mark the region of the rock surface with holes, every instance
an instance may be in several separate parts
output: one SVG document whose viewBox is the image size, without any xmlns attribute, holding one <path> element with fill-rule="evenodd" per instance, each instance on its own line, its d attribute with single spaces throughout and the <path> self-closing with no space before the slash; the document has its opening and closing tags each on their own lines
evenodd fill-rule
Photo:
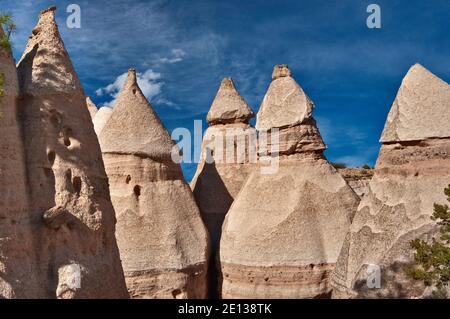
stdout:
<svg viewBox="0 0 450 319">
<path fill-rule="evenodd" d="M 24 53 L 18 65 L 19 82 L 22 96 L 20 101 L 29 185 L 31 221 L 38 266 L 37 272 L 40 298 L 124 298 L 128 297 L 115 236 L 115 214 L 111 203 L 107 179 L 100 150 L 86 102 L 85 95 L 59 33 L 54 16 L 54 7 L 42 12 L 29 40 Z"/>
<path fill-rule="evenodd" d="M 436 119 L 450 113 L 450 94 L 449 85 L 432 74 L 420 65 L 415 65 L 410 69 L 402 83 L 395 101 L 389 114 L 382 137 L 382 145 L 368 192 L 361 201 L 350 230 L 346 237 L 333 278 L 334 291 L 333 296 L 337 298 L 403 298 L 422 297 L 425 291 L 423 285 L 406 277 L 405 271 L 411 264 L 414 252 L 410 245 L 410 241 L 417 238 L 429 240 L 437 233 L 436 224 L 430 218 L 433 212 L 433 203 L 446 203 L 446 197 L 443 192 L 450 183 L 450 121 L 440 122 Z M 370 289 L 366 283 L 369 273 L 378 269 L 380 289 Z M 418 131 L 408 131 L 409 127 L 418 129 Z M 437 131 L 440 136 L 436 139 Z"/>
<path fill-rule="evenodd" d="M 328 162 L 323 154 L 325 147 L 312 115 L 312 104 L 292 77 L 286 65 L 275 66 L 274 79 L 267 92 L 260 112 L 257 116 L 257 127 L 267 129 L 284 127 L 279 130 L 278 140 L 275 131 L 270 131 L 269 145 L 278 144 L 278 148 L 264 147 L 260 142 L 260 157 L 258 165 L 254 167 L 226 216 L 222 231 L 222 237 L 220 243 L 220 261 L 222 276 L 221 294 L 223 298 L 316 298 L 329 296 L 331 291 L 329 277 L 334 267 L 345 236 L 350 226 L 359 199 L 342 177 Z M 272 170 L 264 170 L 269 156 L 272 161 Z M 287 117 L 277 118 L 277 114 L 293 114 L 289 121 Z M 272 151 L 277 148 L 280 150 L 280 158 Z"/>
<path fill-rule="evenodd" d="M 23 156 L 24 152 L 17 115 L 18 109 L 17 103 L 18 91 L 18 82 L 15 64 L 11 53 L 0 47 L 0 75 L 4 80 L 1 88 L 3 93 L 0 97 L 0 183 L 1 187 L 0 196 L 0 299 L 8 298 L 27 298 L 40 297 L 36 274 L 37 269 L 30 222 L 30 211 L 28 205 L 28 200 L 26 184 L 26 170 Z M 0 26 L 0 36 L 5 35 Z"/>
<path fill-rule="evenodd" d="M 111 117 L 102 131 L 99 138 L 107 173 L 110 181 L 112 201 L 117 213 L 118 223 L 116 232 L 129 292 L 132 298 L 204 298 L 207 293 L 206 279 L 208 255 L 208 236 L 190 188 L 184 180 L 180 165 L 174 162 L 171 155 L 174 144 L 165 128 L 145 97 L 137 83 L 135 70 L 131 69 L 125 84 L 119 95 Z"/>
<path fill-rule="evenodd" d="M 212 246 L 212 255 L 209 276 L 211 290 L 210 294 L 213 298 L 217 293 L 217 275 L 215 259 L 220 238 L 222 225 L 225 216 L 247 177 L 250 171 L 251 166 L 256 163 L 257 152 L 256 131 L 248 122 L 254 116 L 253 112 L 237 90 L 231 78 L 224 78 L 220 86 L 207 117 L 210 126 L 206 131 L 204 135 L 200 160 L 195 174 L 191 183 L 191 187 L 198 205 L 204 222 L 210 234 Z"/>
</svg>

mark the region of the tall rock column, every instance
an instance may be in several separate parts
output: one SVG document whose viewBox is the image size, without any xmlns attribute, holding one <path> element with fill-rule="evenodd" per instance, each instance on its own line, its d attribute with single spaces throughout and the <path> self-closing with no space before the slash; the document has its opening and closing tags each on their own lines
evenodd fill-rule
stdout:
<svg viewBox="0 0 450 319">
<path fill-rule="evenodd" d="M 256 130 L 249 125 L 249 120 L 255 115 L 246 102 L 237 91 L 231 78 L 225 78 L 222 82 L 207 116 L 207 120 L 210 126 L 206 131 L 202 147 L 201 159 L 191 184 L 196 200 L 211 237 L 214 249 L 218 244 L 223 221 L 228 210 L 248 175 L 251 166 L 252 152 L 256 160 L 256 150 L 249 150 L 251 139 L 256 139 Z M 238 150 L 238 143 L 243 143 L 242 147 Z M 227 145 L 227 137 L 229 140 Z"/>
<path fill-rule="evenodd" d="M 272 81 L 263 101 L 257 117 L 256 128 L 262 132 L 274 134 L 273 129 L 279 129 L 279 140 L 267 139 L 273 143 L 277 143 L 279 151 L 279 167 L 268 174 L 264 174 L 260 167 L 255 167 L 231 207 L 225 219 L 220 246 L 220 258 L 222 277 L 222 298 L 316 298 L 329 296 L 331 290 L 329 279 L 358 203 L 359 199 L 342 177 L 328 162 L 323 154 L 325 147 L 312 115 L 313 103 L 291 76 L 291 72 L 286 65 L 277 65 L 274 69 Z M 272 147 L 260 144 L 261 156 L 278 156 L 270 152 Z"/>
<path fill-rule="evenodd" d="M 22 117 L 30 198 L 30 209 L 36 245 L 40 284 L 47 298 L 127 298 L 127 292 L 115 237 L 115 215 L 110 199 L 108 184 L 100 149 L 86 103 L 85 95 L 59 33 L 54 17 L 55 7 L 41 12 L 38 23 L 33 31 L 18 67 L 21 94 L 20 111 Z"/>
<path fill-rule="evenodd" d="M 359 298 L 400 298 L 421 297 L 424 292 L 422 284 L 406 277 L 405 271 L 411 264 L 414 252 L 410 246 L 410 241 L 417 238 L 431 240 L 437 231 L 436 223 L 431 220 L 434 203 L 446 203 L 446 197 L 442 191 L 450 184 L 450 86 L 417 63 L 409 71 L 403 80 L 395 100 L 389 113 L 381 139 L 382 145 L 376 164 L 374 176 L 369 185 L 369 192 L 363 197 L 342 249 L 333 279 L 334 290 L 333 297 L 340 298 L 354 297 Z"/>
<path fill-rule="evenodd" d="M 0 299 L 7 298 L 36 298 L 41 297 L 36 277 L 36 267 L 28 204 L 28 195 L 26 187 L 26 180 L 25 161 L 23 151 L 23 144 L 17 117 L 17 111 L 18 83 L 16 67 L 11 53 L 0 47 Z M 4 34 L 0 26 L 0 37 Z"/>
<path fill-rule="evenodd" d="M 247 177 L 252 166 L 256 161 L 256 130 L 250 126 L 249 121 L 255 115 L 247 103 L 237 91 L 231 78 L 224 78 L 208 113 L 207 120 L 210 126 L 206 131 L 202 145 L 202 152 L 196 173 L 191 183 L 191 187 L 200 210 L 203 220 L 206 225 L 210 235 L 212 244 L 212 253 L 209 270 L 210 296 L 214 297 L 217 293 L 217 273 L 215 263 L 216 255 L 221 234 L 221 229 L 225 216 Z"/>
<path fill-rule="evenodd" d="M 112 199 L 117 215 L 118 221 L 116 234 L 125 272 L 127 286 L 131 296 L 135 298 L 205 298 L 207 291 L 206 279 L 208 256 L 208 236 L 192 193 L 182 174 L 180 165 L 173 162 L 171 154 L 174 144 L 165 128 L 145 97 L 137 83 L 135 70 L 131 69 L 109 120 L 101 132 L 99 137 L 106 169 L 110 182 Z"/>
</svg>

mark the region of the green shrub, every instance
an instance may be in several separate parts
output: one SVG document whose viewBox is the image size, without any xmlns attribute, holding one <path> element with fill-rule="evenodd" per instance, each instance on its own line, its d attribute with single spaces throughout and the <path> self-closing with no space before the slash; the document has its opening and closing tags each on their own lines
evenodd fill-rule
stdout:
<svg viewBox="0 0 450 319">
<path fill-rule="evenodd" d="M 447 298 L 446 290 L 450 282 L 450 209 L 448 205 L 434 204 L 434 211 L 431 219 L 438 223 L 440 235 L 438 239 L 433 239 L 431 243 L 418 239 L 416 239 L 410 242 L 411 246 L 415 251 L 414 258 L 416 265 L 407 270 L 407 275 L 413 279 L 423 281 L 426 286 L 435 286 L 436 288 L 432 296 L 434 298 Z M 448 201 L 450 202 L 450 184 L 444 191 Z"/>
</svg>

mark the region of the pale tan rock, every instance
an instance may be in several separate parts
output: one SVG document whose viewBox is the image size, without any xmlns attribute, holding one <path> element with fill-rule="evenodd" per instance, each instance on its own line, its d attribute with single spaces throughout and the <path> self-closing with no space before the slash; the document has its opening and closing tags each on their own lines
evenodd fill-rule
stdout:
<svg viewBox="0 0 450 319">
<path fill-rule="evenodd" d="M 256 162 L 257 150 L 256 131 L 248 122 L 254 116 L 253 112 L 234 86 L 232 78 L 224 78 L 222 82 L 210 109 L 207 119 L 210 125 L 204 135 L 200 160 L 191 184 L 193 192 L 204 222 L 210 235 L 212 246 L 212 253 L 209 272 L 210 297 L 217 297 L 217 272 L 216 261 L 222 226 L 225 216 L 247 177 L 251 168 Z"/>
<path fill-rule="evenodd" d="M 450 86 L 445 82 L 436 76 L 419 64 L 412 66 L 403 80 L 394 102 L 389 113 L 380 141 L 384 143 L 390 142 L 423 140 L 429 138 L 441 138 L 450 137 Z"/>
<path fill-rule="evenodd" d="M 446 198 L 442 191 L 450 184 L 450 138 L 431 138 L 420 141 L 409 141 L 410 135 L 401 135 L 406 141 L 383 143 L 376 165 L 374 176 L 369 185 L 369 193 L 362 199 L 350 230 L 346 237 L 333 278 L 334 298 L 413 298 L 423 296 L 424 288 L 421 283 L 407 278 L 406 270 L 411 264 L 414 252 L 410 245 L 410 241 L 417 238 L 429 240 L 437 233 L 436 223 L 429 219 L 433 212 L 433 203 L 446 203 Z M 448 100 L 448 96 L 441 96 L 442 100 L 436 100 L 436 88 L 427 87 L 429 98 L 422 94 L 416 95 L 417 101 L 409 100 L 410 105 L 422 105 L 421 110 L 423 117 L 411 117 L 407 122 L 410 127 L 433 127 L 437 131 L 442 132 L 446 129 L 435 124 L 450 126 L 450 122 L 444 123 L 434 122 L 438 115 L 443 116 L 442 107 Z M 375 267 L 379 267 L 380 281 L 381 285 L 379 289 L 371 289 L 367 284 L 368 272 Z M 410 70 L 403 83 L 410 81 L 412 75 Z M 419 68 L 419 72 L 425 72 L 416 65 L 411 72 Z M 404 88 L 400 88 L 399 96 L 403 94 Z M 438 87 L 442 85 L 438 82 L 434 82 Z M 418 91 L 426 88 L 418 86 Z M 394 102 L 393 109 L 398 106 Z M 428 104 L 431 99 L 434 104 Z M 419 134 L 413 138 L 420 138 Z M 391 125 L 387 122 L 386 127 Z"/>
<path fill-rule="evenodd" d="M 340 173 L 357 195 L 361 198 L 368 193 L 369 189 L 369 183 L 372 178 L 374 173 L 373 169 L 367 168 L 368 169 L 362 168 L 345 168 L 343 169 L 338 169 L 339 174 Z"/>
<path fill-rule="evenodd" d="M 220 246 L 220 262 L 223 280 L 221 290 L 223 298 L 316 298 L 329 296 L 331 290 L 329 277 L 334 267 L 346 233 L 349 229 L 359 199 L 342 177 L 328 162 L 322 153 L 325 148 L 319 132 L 311 115 L 313 103 L 310 110 L 303 118 L 301 124 L 282 128 L 279 133 L 280 137 L 279 146 L 280 150 L 279 167 L 273 174 L 263 174 L 259 166 L 253 169 L 226 216 L 222 231 Z M 305 100 L 300 99 L 294 104 L 289 99 L 282 101 L 286 95 L 284 90 L 273 91 L 273 83 L 285 79 L 295 82 L 290 76 L 276 77 L 269 88 L 271 98 L 279 103 L 268 104 L 266 98 L 263 102 L 264 109 L 263 114 L 258 114 L 257 127 L 268 127 L 259 123 L 260 119 L 269 124 L 276 119 L 271 118 L 281 110 L 287 113 L 300 109 Z M 270 146 L 264 153 L 260 147 L 260 154 L 272 155 Z M 299 92 L 303 92 L 298 84 L 288 83 Z M 283 74 L 289 73 L 284 69 Z M 264 165 L 261 161 L 258 166 Z"/>
<path fill-rule="evenodd" d="M 110 183 L 112 200 L 117 213 L 118 220 L 116 233 L 125 272 L 128 289 L 132 298 L 205 298 L 207 293 L 206 279 L 208 256 L 208 236 L 190 188 L 184 180 L 180 166 L 171 160 L 171 152 L 174 144 L 165 128 L 138 86 L 135 70 L 130 70 L 125 84 L 119 96 L 111 117 L 102 131 L 99 138 Z"/>
<path fill-rule="evenodd" d="M 204 221 L 211 236 L 214 249 L 219 242 L 222 223 L 225 216 L 235 197 L 240 190 L 248 174 L 252 164 L 256 162 L 256 130 L 247 123 L 254 115 L 251 109 L 236 89 L 231 78 L 224 78 L 217 93 L 207 117 L 210 127 L 206 130 L 202 144 L 202 150 L 199 164 L 191 183 L 192 189 Z M 252 141 L 255 148 L 252 153 L 251 144 Z M 240 148 L 236 147 L 240 143 Z"/>
<path fill-rule="evenodd" d="M 266 94 L 265 95 L 259 111 L 257 115 L 257 121 L 256 128 L 259 130 L 268 130 L 272 128 L 282 128 L 301 124 L 305 119 L 310 118 L 314 105 L 310 99 L 292 77 L 287 65 L 276 65 L 273 70 L 273 79 Z"/>
<path fill-rule="evenodd" d="M 21 298 L 36 298 L 41 296 L 36 276 L 36 264 L 30 220 L 30 213 L 28 205 L 28 194 L 26 186 L 26 172 L 23 151 L 23 143 L 21 138 L 20 129 L 17 118 L 17 112 L 18 82 L 16 69 L 12 55 L 0 46 L 0 75 L 4 81 L 1 87 L 3 93 L 0 97 L 0 299 Z M 0 36 L 4 35 L 0 25 Z"/>
<path fill-rule="evenodd" d="M 100 108 L 93 119 L 93 123 L 95 132 L 96 132 L 97 136 L 99 136 L 104 127 L 110 118 L 114 109 L 105 106 Z"/>
<path fill-rule="evenodd" d="M 19 81 L 22 95 L 20 103 L 24 137 L 30 201 L 31 222 L 34 232 L 34 246 L 36 250 L 38 265 L 39 286 L 45 298 L 124 298 L 128 297 L 115 237 L 115 217 L 109 194 L 108 184 L 100 149 L 86 103 L 86 98 L 57 28 L 54 17 L 54 7 L 42 12 L 18 66 Z"/>
<path fill-rule="evenodd" d="M 98 110 L 96 106 L 93 102 L 90 97 L 86 97 L 86 103 L 90 114 L 92 119 L 94 119 L 95 115 L 97 114 Z"/>
<path fill-rule="evenodd" d="M 255 115 L 247 103 L 237 91 L 233 81 L 231 78 L 228 77 L 223 79 L 219 89 L 207 115 L 207 120 L 210 124 L 231 123 L 241 122 L 246 123 Z"/>
</svg>

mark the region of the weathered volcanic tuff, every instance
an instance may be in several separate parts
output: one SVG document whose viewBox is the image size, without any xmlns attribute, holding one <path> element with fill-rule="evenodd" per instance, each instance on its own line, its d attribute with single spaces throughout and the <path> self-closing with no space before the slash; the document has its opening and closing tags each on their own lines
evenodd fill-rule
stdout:
<svg viewBox="0 0 450 319">
<path fill-rule="evenodd" d="M 235 197 L 240 190 L 249 172 L 253 153 L 253 162 L 256 162 L 256 130 L 247 123 L 254 115 L 252 111 L 246 102 L 237 91 L 231 78 L 226 78 L 222 81 L 207 117 L 210 126 L 205 133 L 202 148 L 201 160 L 191 184 L 195 198 L 211 237 L 214 250 L 219 243 L 222 224 L 226 214 Z M 251 140 L 255 149 L 249 149 Z"/>
<path fill-rule="evenodd" d="M 342 169 L 338 169 L 339 174 L 340 173 L 350 186 L 361 199 L 365 194 L 367 194 L 369 189 L 368 185 L 373 176 L 373 169 L 367 168 L 368 169 L 362 168 L 344 168 Z"/>
<path fill-rule="evenodd" d="M 201 159 L 191 185 L 197 203 L 210 235 L 212 244 L 212 254 L 210 262 L 209 273 L 210 297 L 217 297 L 217 282 L 218 278 L 216 264 L 217 251 L 220 240 L 222 226 L 225 216 L 247 177 L 253 164 L 255 164 L 257 155 L 256 144 L 256 130 L 250 126 L 249 121 L 255 115 L 237 90 L 231 78 L 224 78 L 208 113 L 207 118 L 210 126 L 205 133 L 202 145 Z"/>
<path fill-rule="evenodd" d="M 405 276 L 405 268 L 411 263 L 413 255 L 409 242 L 415 238 L 430 239 L 437 232 L 436 224 L 430 219 L 434 203 L 446 203 L 446 198 L 442 191 L 450 182 L 450 121 L 440 122 L 440 118 L 450 114 L 450 86 L 419 65 L 415 65 L 409 71 L 403 81 L 391 110 L 381 139 L 382 145 L 375 169 L 375 174 L 369 185 L 369 192 L 362 200 L 342 249 L 336 270 L 333 275 L 334 297 L 339 298 L 348 297 L 367 298 L 380 297 L 405 298 L 422 296 L 425 288 L 419 283 L 413 282 Z M 369 289 L 366 282 L 370 265 L 380 266 L 381 272 L 381 289 Z"/>
<path fill-rule="evenodd" d="M 91 97 L 86 97 L 86 101 L 87 107 L 89 111 L 92 120 L 94 118 L 98 111 L 96 106 L 90 98 Z"/>
<path fill-rule="evenodd" d="M 18 66 L 18 70 L 21 93 L 20 109 L 23 126 L 30 197 L 30 207 L 38 260 L 40 286 L 46 298 L 127 298 L 127 292 L 115 237 L 115 217 L 109 194 L 108 183 L 101 156 L 100 148 L 93 128 L 84 93 L 59 33 L 54 17 L 54 7 L 42 12 Z"/>
<path fill-rule="evenodd" d="M 171 154 L 174 144 L 165 128 L 138 86 L 135 71 L 130 69 L 125 85 L 119 96 L 111 117 L 102 131 L 99 138 L 107 173 L 110 181 L 112 200 L 117 213 L 117 236 L 128 288 L 131 296 L 135 298 L 204 298 L 207 293 L 206 279 L 208 256 L 208 236 L 190 188 L 183 178 L 180 165 L 172 161 Z"/>
<path fill-rule="evenodd" d="M 40 296 L 36 276 L 36 264 L 30 222 L 30 216 L 28 208 L 28 199 L 26 185 L 26 175 L 23 151 L 23 145 L 17 116 L 18 79 L 15 65 L 11 54 L 0 46 L 0 75 L 3 79 L 3 83 L 0 88 L 2 92 L 0 96 L 0 230 L 0 299 L 7 298 L 35 298 Z M 0 37 L 4 34 L 0 26 Z"/>
<path fill-rule="evenodd" d="M 291 76 L 287 65 L 275 66 L 273 80 L 264 99 L 257 117 L 256 127 L 261 130 L 280 129 L 279 151 L 280 155 L 279 168 L 274 174 L 264 174 L 258 167 L 252 171 L 225 218 L 220 245 L 220 259 L 222 275 L 222 298 L 311 298 L 328 296 L 330 292 L 329 276 L 334 268 L 342 243 L 347 232 L 358 203 L 359 199 L 342 177 L 328 162 L 323 155 L 325 148 L 319 132 L 311 115 L 313 104 Z M 293 114 L 287 117 L 282 114 Z"/>
<path fill-rule="evenodd" d="M 100 108 L 93 119 L 93 123 L 95 132 L 96 132 L 97 136 L 100 136 L 100 134 L 106 124 L 110 118 L 114 109 L 105 106 Z"/>
</svg>

